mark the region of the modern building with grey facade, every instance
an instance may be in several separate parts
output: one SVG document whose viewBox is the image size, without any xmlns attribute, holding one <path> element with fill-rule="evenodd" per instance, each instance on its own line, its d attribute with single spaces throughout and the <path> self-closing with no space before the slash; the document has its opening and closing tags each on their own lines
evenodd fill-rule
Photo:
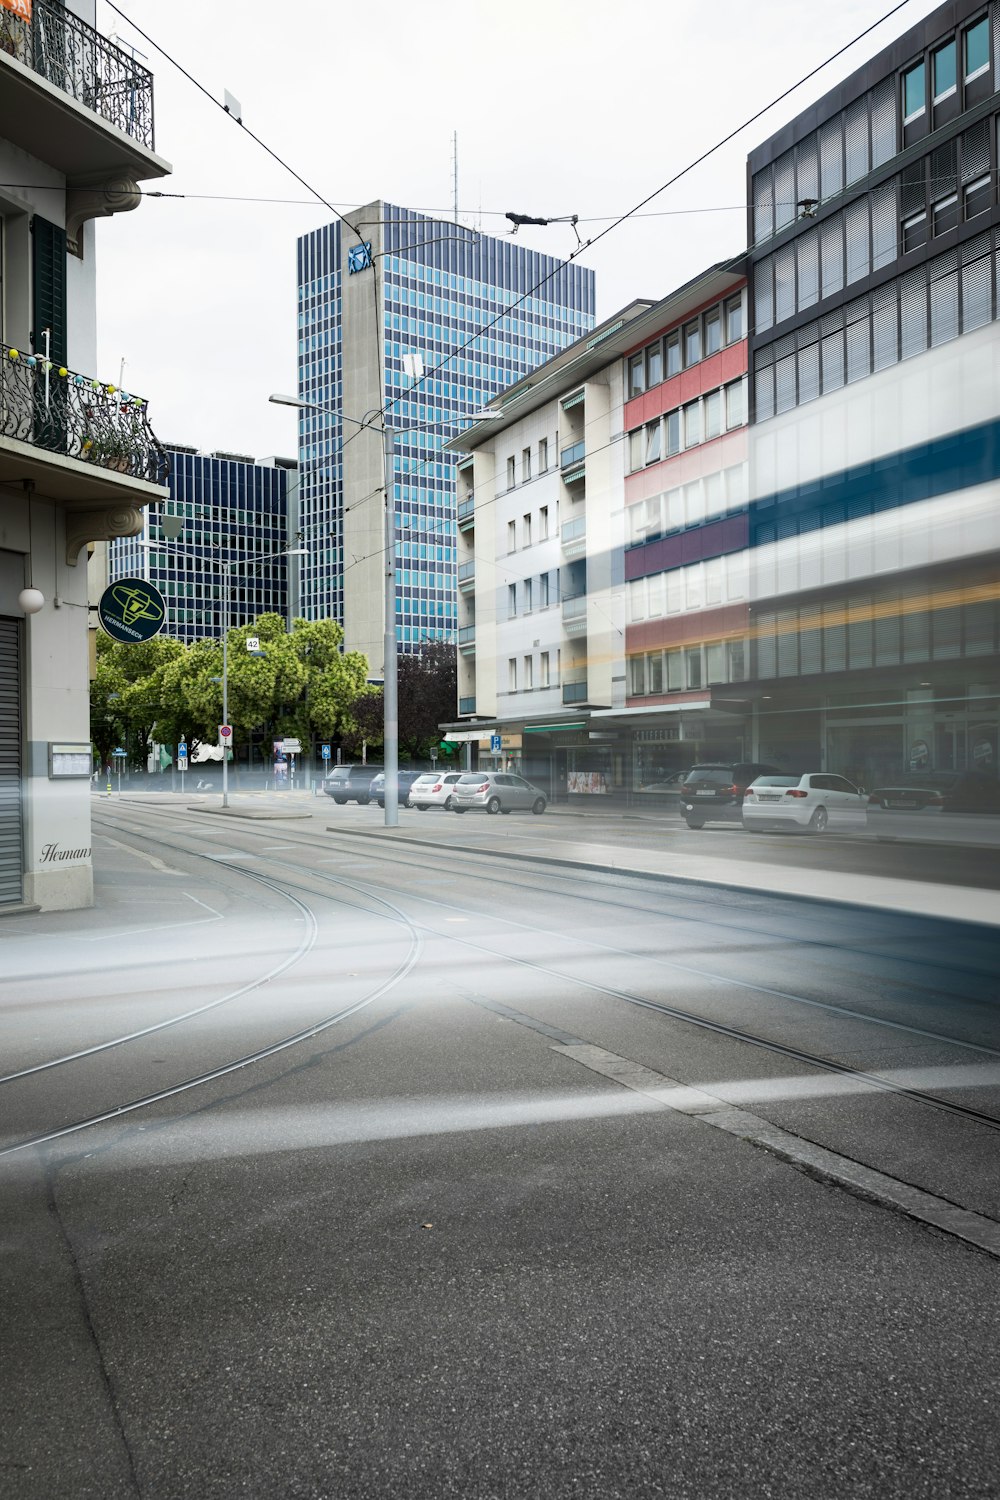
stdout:
<svg viewBox="0 0 1000 1500">
<path fill-rule="evenodd" d="M 441 446 L 502 390 L 578 338 L 594 324 L 594 273 L 527 248 L 511 238 L 494 238 L 378 200 L 298 241 L 298 397 L 324 410 L 300 412 L 300 523 L 309 556 L 303 560 L 302 611 L 307 619 L 333 617 L 345 626 L 345 649 L 364 651 L 376 676 L 383 665 L 385 554 L 383 447 L 379 431 L 361 431 L 358 424 L 371 417 L 380 428 L 383 414 L 394 432 L 393 495 L 396 537 L 396 635 L 400 651 L 416 650 L 426 641 L 455 639 L 457 621 L 456 574 L 455 458 Z"/>
<path fill-rule="evenodd" d="M 201 453 L 192 447 L 167 446 L 170 463 L 169 498 L 146 514 L 142 535 L 112 541 L 108 552 L 109 583 L 124 577 L 140 577 L 154 584 L 166 598 L 167 618 L 163 633 L 186 643 L 222 635 L 222 563 L 230 564 L 229 622 L 234 627 L 265 613 L 276 613 L 289 620 L 298 613 L 298 558 L 280 555 L 295 539 L 297 466 L 294 459 L 270 458 L 257 461 L 250 456 L 225 452 Z M 176 537 L 164 536 L 164 521 Z"/>
</svg>

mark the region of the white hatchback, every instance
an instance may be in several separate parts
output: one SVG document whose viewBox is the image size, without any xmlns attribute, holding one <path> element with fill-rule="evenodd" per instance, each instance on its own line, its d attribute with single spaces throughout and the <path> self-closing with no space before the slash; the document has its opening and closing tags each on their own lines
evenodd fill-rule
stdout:
<svg viewBox="0 0 1000 1500">
<path fill-rule="evenodd" d="M 459 771 L 427 773 L 419 777 L 413 784 L 409 792 L 409 805 L 422 811 L 432 807 L 438 807 L 451 811 L 453 804 L 452 797 L 454 786 L 463 774 Z"/>
<path fill-rule="evenodd" d="M 827 773 L 807 773 L 800 775 L 772 775 L 758 777 L 747 790 L 742 806 L 743 827 L 755 833 L 770 828 L 793 828 L 818 834 L 827 831 L 862 831 L 867 825 L 867 795 L 844 777 Z"/>
</svg>

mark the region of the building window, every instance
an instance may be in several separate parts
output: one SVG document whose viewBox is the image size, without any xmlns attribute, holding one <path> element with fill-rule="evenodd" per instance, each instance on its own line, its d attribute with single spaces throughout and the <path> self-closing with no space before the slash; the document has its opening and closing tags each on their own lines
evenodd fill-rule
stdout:
<svg viewBox="0 0 1000 1500">
<path fill-rule="evenodd" d="M 676 409 L 666 415 L 666 451 L 668 456 L 676 454 L 680 451 L 680 410 Z"/>
<path fill-rule="evenodd" d="M 952 40 L 932 53 L 933 83 L 933 97 L 935 105 L 956 92 L 957 81 L 956 42 Z"/>
<path fill-rule="evenodd" d="M 645 461 L 646 465 L 658 462 L 661 458 L 661 424 L 659 420 L 648 425 L 646 429 L 646 442 Z"/>
<path fill-rule="evenodd" d="M 706 358 L 718 352 L 722 346 L 721 309 L 715 308 L 706 314 L 704 322 L 705 344 L 705 352 Z"/>
<path fill-rule="evenodd" d="M 726 420 L 727 430 L 743 425 L 746 421 L 744 384 L 742 379 L 731 383 L 725 387 L 726 409 Z"/>
<path fill-rule="evenodd" d="M 645 434 L 641 427 L 629 433 L 629 463 L 630 471 L 633 472 L 643 467 L 645 451 Z"/>
<path fill-rule="evenodd" d="M 539 510 L 539 537 L 540 541 L 547 540 L 549 535 L 549 511 L 548 506 L 542 506 Z"/>
<path fill-rule="evenodd" d="M 684 441 L 686 449 L 701 443 L 701 415 L 700 402 L 694 401 L 684 407 Z"/>
<path fill-rule="evenodd" d="M 550 685 L 550 660 L 548 650 L 540 653 L 539 687 L 547 689 Z"/>
<path fill-rule="evenodd" d="M 533 659 L 529 654 L 523 657 L 523 681 L 522 685 L 525 690 L 531 690 L 533 686 Z"/>
<path fill-rule="evenodd" d="M 722 393 L 719 389 L 708 394 L 705 399 L 705 437 L 706 441 L 718 436 L 722 429 Z"/>
<path fill-rule="evenodd" d="M 662 369 L 662 345 L 658 342 L 647 348 L 647 388 L 651 388 L 661 383 L 663 378 Z"/>
<path fill-rule="evenodd" d="M 512 552 L 516 550 L 516 524 L 513 520 L 508 522 L 507 531 L 507 547 L 508 553 Z"/>
<path fill-rule="evenodd" d="M 508 658 L 508 690 L 512 692 L 517 692 L 517 658 Z"/>
<path fill-rule="evenodd" d="M 644 357 L 641 353 L 631 357 L 629 361 L 629 399 L 633 398 L 643 393 L 645 386 L 645 378 Z"/>
<path fill-rule="evenodd" d="M 743 335 L 742 297 L 737 297 L 726 303 L 726 318 L 727 342 L 731 344 L 739 341 Z"/>
<path fill-rule="evenodd" d="M 548 607 L 550 603 L 550 583 L 548 573 L 543 573 L 539 579 L 539 592 L 540 596 L 539 603 L 540 608 Z"/>
<path fill-rule="evenodd" d="M 988 18 L 984 17 L 965 32 L 965 78 L 968 82 L 986 72 L 989 66 L 989 43 Z"/>
<path fill-rule="evenodd" d="M 532 518 L 530 513 L 525 513 L 522 519 L 522 546 L 527 547 L 532 544 Z"/>
<path fill-rule="evenodd" d="M 677 331 L 668 335 L 665 342 L 666 354 L 666 373 L 668 378 L 680 373 L 682 365 L 681 357 L 680 336 Z"/>
<path fill-rule="evenodd" d="M 966 219 L 970 219 L 989 208 L 991 204 L 991 177 L 987 174 L 964 187 L 964 215 Z"/>
<path fill-rule="evenodd" d="M 902 81 L 902 101 L 903 123 L 907 125 L 925 112 L 925 64 L 921 62 L 903 74 Z"/>
<path fill-rule="evenodd" d="M 547 472 L 548 466 L 548 446 L 546 438 L 541 438 L 539 442 L 538 463 L 539 461 L 539 472 L 543 473 Z"/>
<path fill-rule="evenodd" d="M 952 193 L 932 205 L 932 233 L 935 237 L 953 228 L 958 224 L 959 218 L 958 198 L 957 193 Z"/>
<path fill-rule="evenodd" d="M 683 670 L 683 652 L 679 649 L 666 651 L 666 672 L 667 692 L 681 691 L 684 687 Z"/>
<path fill-rule="evenodd" d="M 688 367 L 699 362 L 701 358 L 701 336 L 699 323 L 697 320 L 686 325 L 684 332 L 684 364 Z"/>
<path fill-rule="evenodd" d="M 508 617 L 513 618 L 517 614 L 516 601 L 516 584 L 512 583 L 508 585 Z"/>
<path fill-rule="evenodd" d="M 507 479 L 507 488 L 511 489 L 515 487 L 516 480 L 515 467 L 515 458 L 512 456 L 507 459 L 506 467 Z"/>
<path fill-rule="evenodd" d="M 641 656 L 637 656 L 629 658 L 630 676 L 630 693 L 634 696 L 640 696 L 645 694 L 645 658 Z"/>
<path fill-rule="evenodd" d="M 663 659 L 662 652 L 648 653 L 646 660 L 647 670 L 647 693 L 652 694 L 663 694 Z"/>
<path fill-rule="evenodd" d="M 904 220 L 902 224 L 902 250 L 904 254 L 926 243 L 927 239 L 927 217 L 926 212 L 922 211 Z"/>
<path fill-rule="evenodd" d="M 523 582 L 523 607 L 525 612 L 530 612 L 533 607 L 533 579 L 528 579 Z"/>
<path fill-rule="evenodd" d="M 531 449 L 529 447 L 522 450 L 522 483 L 531 479 Z"/>
</svg>

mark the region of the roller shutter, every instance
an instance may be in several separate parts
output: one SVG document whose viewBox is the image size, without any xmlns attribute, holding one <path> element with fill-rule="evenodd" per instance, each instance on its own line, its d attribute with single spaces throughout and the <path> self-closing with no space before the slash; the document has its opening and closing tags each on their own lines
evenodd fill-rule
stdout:
<svg viewBox="0 0 1000 1500">
<path fill-rule="evenodd" d="M 21 722 L 20 703 L 19 641 L 20 627 L 16 620 L 0 617 L 0 905 L 19 903 L 22 898 Z"/>
</svg>

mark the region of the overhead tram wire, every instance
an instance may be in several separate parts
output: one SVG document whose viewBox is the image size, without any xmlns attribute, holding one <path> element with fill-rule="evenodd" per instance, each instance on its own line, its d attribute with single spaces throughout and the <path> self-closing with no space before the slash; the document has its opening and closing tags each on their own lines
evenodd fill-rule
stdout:
<svg viewBox="0 0 1000 1500">
<path fill-rule="evenodd" d="M 704 162 L 893 16 L 906 7 L 910 0 L 899 1 L 855 36 L 693 160 L 567 257 L 561 263 L 430 369 L 425 371 L 407 393 L 408 397 L 421 384 L 441 371 L 455 358 L 532 297 L 558 274 L 561 265 L 574 262 L 581 254 L 640 212 L 645 206 Z M 277 153 L 229 111 L 214 95 L 111 0 L 107 0 L 109 7 L 182 74 L 221 111 L 230 116 L 251 139 L 361 238 L 357 227 Z M 378 413 L 385 419 L 401 397 L 388 402 Z M 373 286 L 377 287 L 376 266 L 372 258 Z M 377 349 L 378 368 L 381 373 L 381 347 Z M 344 446 L 358 435 L 354 432 L 345 441 Z"/>
</svg>

